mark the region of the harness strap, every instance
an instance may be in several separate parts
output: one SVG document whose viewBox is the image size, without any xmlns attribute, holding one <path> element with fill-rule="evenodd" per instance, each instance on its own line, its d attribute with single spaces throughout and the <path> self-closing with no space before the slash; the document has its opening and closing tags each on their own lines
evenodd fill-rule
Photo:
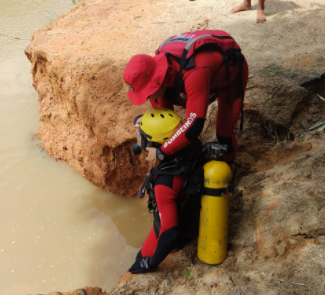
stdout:
<svg viewBox="0 0 325 295">
<path fill-rule="evenodd" d="M 160 54 L 160 51 L 163 46 L 167 43 L 168 43 L 168 41 L 173 37 L 169 37 L 171 38 L 166 39 L 160 46 L 158 50 L 158 54 Z"/>
<path fill-rule="evenodd" d="M 234 39 L 230 36 L 223 36 L 207 35 L 203 35 L 194 39 L 187 44 L 184 48 L 181 59 L 179 64 L 180 64 L 179 72 L 177 74 L 178 81 L 177 82 L 177 90 L 175 94 L 176 101 L 179 101 L 179 97 L 182 91 L 182 73 L 185 68 L 188 61 L 187 56 L 188 52 L 193 44 L 198 40 L 202 38 L 211 37 L 217 38 L 220 39 Z M 162 46 L 169 42 L 170 38 L 166 40 L 165 41 L 159 49 L 158 53 L 159 53 Z"/>
<path fill-rule="evenodd" d="M 239 67 L 238 80 L 238 87 L 240 92 L 241 102 L 241 115 L 240 128 L 240 132 L 243 131 L 244 113 L 244 93 L 242 79 L 242 64 L 244 63 L 240 63 Z"/>
<path fill-rule="evenodd" d="M 240 94 L 239 95 L 241 99 L 241 114 L 240 131 L 244 130 L 243 129 L 243 118 L 244 116 L 243 109 L 244 93 L 242 79 L 242 70 L 244 61 L 244 57 L 242 54 L 240 49 L 229 49 L 224 53 L 223 58 L 223 65 L 225 66 L 226 72 L 226 76 L 228 87 L 229 85 L 229 67 L 238 65 L 239 69 L 237 79 L 237 85 L 238 91 L 236 95 Z M 229 96 L 229 88 L 228 90 L 228 98 Z"/>
<path fill-rule="evenodd" d="M 179 97 L 182 91 L 182 73 L 185 68 L 187 60 L 186 58 L 188 51 L 189 50 L 185 47 L 183 51 L 180 63 L 179 73 L 178 71 L 177 75 L 178 79 L 177 84 L 177 90 L 175 94 L 176 96 L 176 100 L 179 101 Z"/>
<path fill-rule="evenodd" d="M 230 36 L 203 35 L 188 42 L 184 48 L 181 58 L 173 56 L 172 54 L 166 52 L 166 57 L 171 56 L 178 62 L 180 66 L 179 71 L 177 74 L 177 83 L 175 95 L 175 100 L 180 106 L 180 100 L 179 98 L 182 92 L 183 81 L 182 80 L 182 73 L 186 66 L 188 62 L 187 55 L 192 45 L 199 39 L 209 37 L 213 37 L 219 39 L 234 39 Z M 229 58 L 229 56 L 223 54 L 227 51 L 221 51 L 223 55 L 223 60 L 226 71 L 226 77 L 228 86 L 229 84 L 229 66 L 239 65 L 238 82 L 239 93 L 241 98 L 241 114 L 240 131 L 244 130 L 243 129 L 243 124 L 244 114 L 243 110 L 244 98 L 244 94 L 242 80 L 242 66 L 244 59 L 241 53 L 240 49 L 232 48 L 228 50 L 236 55 L 235 62 Z M 174 37 L 170 37 L 163 42 L 158 49 L 157 54 L 159 54 L 163 46 L 168 43 L 173 41 Z M 175 42 L 180 40 L 176 39 L 175 38 Z M 229 89 L 228 91 L 228 99 L 229 97 Z"/>
<path fill-rule="evenodd" d="M 204 188 L 203 191 L 202 195 L 206 195 L 210 196 L 221 197 L 229 192 L 228 186 L 224 188 L 213 189 L 215 188 Z"/>
<path fill-rule="evenodd" d="M 152 167 L 154 168 L 150 169 L 139 191 L 138 192 L 138 198 L 141 199 L 144 197 L 146 189 L 151 189 L 155 177 L 166 170 L 184 165 L 187 164 L 182 162 L 182 158 L 178 156 L 172 160 L 161 164 L 157 167 Z"/>
<path fill-rule="evenodd" d="M 230 77 L 230 74 L 229 65 L 225 65 L 226 75 L 227 87 L 228 85 L 229 86 L 230 82 L 229 84 Z M 230 101 L 229 99 L 230 95 L 230 91 L 229 87 L 228 88 L 227 95 L 227 102 L 229 105 Z"/>
</svg>

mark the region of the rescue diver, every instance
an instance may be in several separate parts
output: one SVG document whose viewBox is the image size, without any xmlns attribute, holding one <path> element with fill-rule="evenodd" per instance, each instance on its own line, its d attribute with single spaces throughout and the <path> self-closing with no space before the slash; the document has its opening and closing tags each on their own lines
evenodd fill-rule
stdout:
<svg viewBox="0 0 325 295">
<path fill-rule="evenodd" d="M 141 199 L 144 195 L 144 189 L 148 188 L 147 192 L 149 196 L 148 206 L 150 211 L 154 214 L 154 223 L 152 228 L 141 249 L 137 255 L 135 263 L 131 267 L 129 271 L 134 274 L 149 272 L 155 269 L 166 257 L 172 249 L 178 236 L 179 227 L 178 212 L 178 203 L 183 195 L 181 192 L 187 175 L 201 151 L 202 147 L 200 140 L 197 138 L 187 146 L 181 150 L 163 159 L 158 166 L 151 169 L 139 193 Z M 155 109 L 145 113 L 141 119 L 139 128 L 139 132 L 143 142 L 142 147 L 146 146 L 159 148 L 176 134 L 181 124 L 181 118 L 174 112 L 168 109 Z M 201 199 L 198 196 L 197 200 Z"/>
<path fill-rule="evenodd" d="M 159 46 L 154 57 L 143 54 L 133 56 L 124 70 L 123 79 L 129 89 L 127 95 L 134 105 L 143 105 L 148 99 L 153 108 L 164 108 L 173 109 L 173 105 L 179 105 L 186 109 L 186 121 L 177 131 L 173 137 L 164 143 L 160 148 L 148 147 L 147 161 L 161 160 L 176 153 L 188 145 L 199 136 L 203 129 L 209 103 L 218 98 L 218 105 L 216 125 L 216 135 L 219 143 L 228 145 L 228 152 L 223 154 L 226 161 L 230 164 L 234 161 L 237 150 L 237 141 L 233 131 L 241 113 L 243 118 L 243 101 L 248 78 L 248 66 L 246 60 L 242 54 L 240 48 L 233 38 L 227 32 L 216 30 L 203 30 L 180 34 L 169 38 Z M 241 120 L 241 131 L 243 126 L 243 120 Z"/>
<path fill-rule="evenodd" d="M 128 87 L 128 96 L 134 105 L 143 105 L 148 99 L 155 110 L 166 109 L 173 110 L 175 105 L 179 105 L 186 109 L 186 121 L 182 124 L 173 127 L 173 135 L 166 137 L 161 141 L 146 148 L 148 155 L 146 160 L 150 162 L 157 159 L 164 162 L 169 159 L 186 156 L 193 161 L 193 156 L 201 150 L 198 138 L 203 129 L 207 111 L 208 105 L 218 98 L 218 107 L 216 125 L 216 135 L 220 144 L 229 146 L 227 152 L 223 153 L 224 159 L 230 164 L 234 161 L 237 150 L 237 142 L 234 133 L 234 127 L 242 113 L 241 130 L 243 126 L 243 101 L 248 78 L 248 65 L 237 43 L 228 33 L 217 30 L 205 30 L 180 34 L 167 39 L 157 50 L 154 57 L 142 54 L 133 56 L 124 70 L 123 79 Z M 177 171 L 171 174 L 162 174 L 157 176 L 154 181 L 154 191 L 160 218 L 160 227 L 159 231 L 154 226 L 137 256 L 135 262 L 128 271 L 132 273 L 142 273 L 154 270 L 168 254 L 172 248 L 178 234 L 177 206 L 176 202 L 184 183 L 185 167 L 184 171 Z M 146 117 L 135 117 L 135 126 L 143 124 Z M 149 141 L 155 142 L 152 134 L 147 134 Z M 159 114 L 166 118 L 170 115 Z"/>
</svg>

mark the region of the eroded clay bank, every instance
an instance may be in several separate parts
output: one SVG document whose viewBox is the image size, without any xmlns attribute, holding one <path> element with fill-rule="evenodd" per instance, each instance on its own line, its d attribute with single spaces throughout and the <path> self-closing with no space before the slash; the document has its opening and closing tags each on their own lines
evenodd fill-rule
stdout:
<svg viewBox="0 0 325 295">
<path fill-rule="evenodd" d="M 161 42 L 171 35 L 196 29 L 220 28 L 230 33 L 241 46 L 250 66 L 250 77 L 244 107 L 245 123 L 244 132 L 238 135 L 240 148 L 237 160 L 240 167 L 236 190 L 231 202 L 228 257 L 222 265 L 211 267 L 200 263 L 196 257 L 195 241 L 181 250 L 171 254 L 153 274 L 135 276 L 125 273 L 110 294 L 280 294 L 292 292 L 298 294 L 322 294 L 324 290 L 324 221 L 325 217 L 324 204 L 324 131 L 309 131 L 310 127 L 323 120 L 325 112 L 324 102 L 318 96 L 325 97 L 324 75 L 325 71 L 324 26 L 323 4 L 311 6 L 303 1 L 289 2 L 269 2 L 267 24 L 257 26 L 254 22 L 255 11 L 229 16 L 229 9 L 236 3 L 204 1 L 138 1 L 136 5 L 132 3 L 93 0 L 82 2 L 34 35 L 32 42 L 25 51 L 32 64 L 33 84 L 39 95 L 40 126 L 38 133 L 46 152 L 56 159 L 66 161 L 72 168 L 97 186 L 128 196 L 134 196 L 148 168 L 142 157 L 133 157 L 128 149 L 135 139 L 132 118 L 148 110 L 148 104 L 136 108 L 127 99 L 122 81 L 123 70 L 130 57 L 138 53 L 152 54 Z M 210 106 L 202 140 L 214 140 L 213 128 L 217 103 Z M 86 294 L 101 294 L 102 290 L 86 288 Z M 79 294 L 77 290 L 68 294 Z"/>
</svg>

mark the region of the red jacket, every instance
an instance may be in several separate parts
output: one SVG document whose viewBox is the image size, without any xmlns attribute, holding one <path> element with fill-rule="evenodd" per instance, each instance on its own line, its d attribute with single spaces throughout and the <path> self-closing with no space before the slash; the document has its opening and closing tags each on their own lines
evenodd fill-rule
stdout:
<svg viewBox="0 0 325 295">
<path fill-rule="evenodd" d="M 226 68 L 223 64 L 223 57 L 222 53 L 218 52 L 214 49 L 207 49 L 197 53 L 194 56 L 194 67 L 182 71 L 182 78 L 184 85 L 184 94 L 185 98 L 180 98 L 179 102 L 182 107 L 186 108 L 186 121 L 179 129 L 172 138 L 165 142 L 161 148 L 166 155 L 170 155 L 183 148 L 189 144 L 191 140 L 199 136 L 202 130 L 206 116 L 209 103 L 210 90 L 226 88 L 231 84 L 235 82 L 238 76 L 239 67 L 229 67 L 229 78 L 227 77 Z M 167 95 L 162 99 L 150 100 L 153 108 L 166 108 L 173 109 L 173 104 L 170 102 L 171 98 Z M 160 54 L 167 51 L 174 56 L 177 50 L 173 50 L 173 46 L 177 47 L 177 43 L 168 43 L 162 47 Z M 236 42 L 231 38 L 227 38 L 222 46 L 224 46 L 223 50 L 231 48 L 239 48 Z M 178 72 L 180 67 L 178 63 L 173 56 L 168 56 L 168 60 L 171 66 Z M 220 31 L 199 31 L 200 35 L 213 32 L 218 35 L 229 36 L 227 33 Z M 169 82 L 168 88 L 176 90 L 176 78 L 172 78 Z M 173 38 L 181 36 L 186 36 L 189 34 L 194 34 L 197 32 L 192 32 L 179 35 Z M 187 56 L 190 56 L 195 52 L 190 49 Z M 166 51 L 162 50 L 166 47 Z M 203 38 L 199 41 L 205 40 Z M 182 49 L 178 51 L 182 52 Z"/>
</svg>

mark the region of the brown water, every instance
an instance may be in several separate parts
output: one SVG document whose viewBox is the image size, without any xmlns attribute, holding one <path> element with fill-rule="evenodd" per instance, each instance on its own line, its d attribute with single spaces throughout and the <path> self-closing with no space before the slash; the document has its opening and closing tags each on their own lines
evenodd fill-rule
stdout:
<svg viewBox="0 0 325 295">
<path fill-rule="evenodd" d="M 0 210 L 1 214 L 0 231 L 0 295 L 34 294 L 47 293 L 53 291 L 67 291 L 86 286 L 98 286 L 109 291 L 116 283 L 118 278 L 132 263 L 151 226 L 151 217 L 147 212 L 145 201 L 130 199 L 104 191 L 94 186 L 73 171 L 65 163 L 53 161 L 40 147 L 33 136 L 38 127 L 38 110 L 37 94 L 32 87 L 32 78 L 30 74 L 30 64 L 23 52 L 33 33 L 73 6 L 70 0 L 0 0 L 0 145 Z"/>
</svg>

